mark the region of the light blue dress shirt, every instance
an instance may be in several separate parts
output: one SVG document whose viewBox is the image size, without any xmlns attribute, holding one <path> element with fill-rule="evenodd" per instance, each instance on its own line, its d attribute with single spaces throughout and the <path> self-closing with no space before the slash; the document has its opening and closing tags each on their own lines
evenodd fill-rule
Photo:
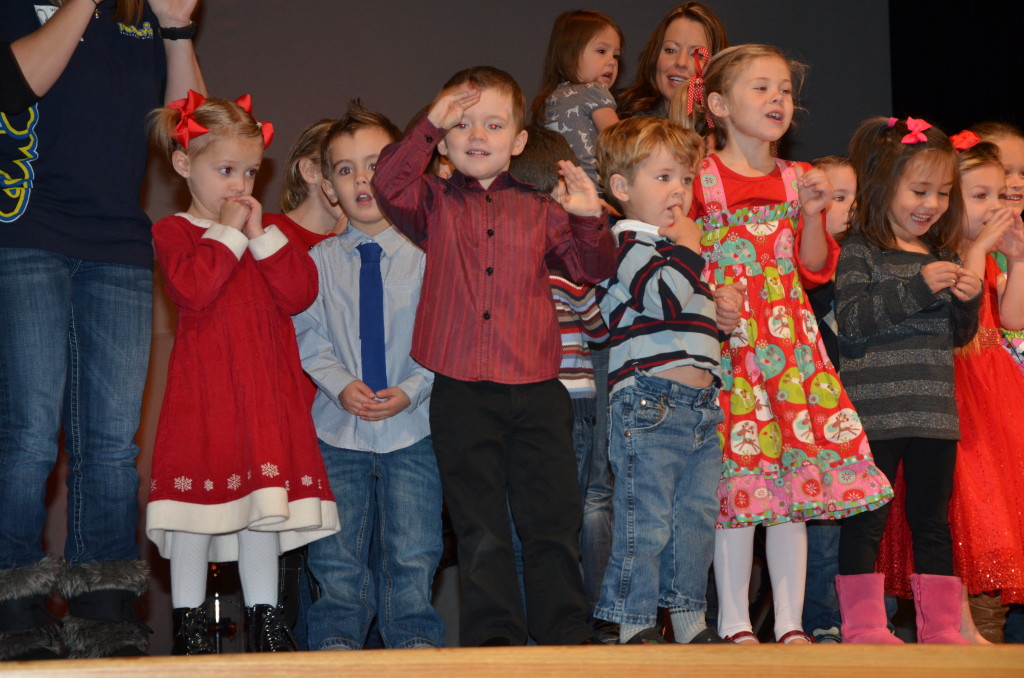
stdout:
<svg viewBox="0 0 1024 678">
<path fill-rule="evenodd" d="M 309 251 L 319 272 L 319 295 L 308 309 L 294 317 L 302 366 L 319 388 L 311 409 L 318 437 L 334 447 L 380 453 L 403 449 L 429 435 L 429 397 L 434 374 L 409 357 L 425 262 L 425 253 L 392 227 L 372 238 L 351 226 L 340 235 L 325 240 Z M 372 239 L 384 249 L 380 264 L 384 290 L 385 345 L 388 385 L 400 387 L 409 397 L 412 405 L 391 418 L 373 422 L 365 421 L 343 410 L 339 398 L 340 393 L 361 374 L 361 354 L 359 336 L 359 290 L 360 256 L 356 246 Z"/>
</svg>

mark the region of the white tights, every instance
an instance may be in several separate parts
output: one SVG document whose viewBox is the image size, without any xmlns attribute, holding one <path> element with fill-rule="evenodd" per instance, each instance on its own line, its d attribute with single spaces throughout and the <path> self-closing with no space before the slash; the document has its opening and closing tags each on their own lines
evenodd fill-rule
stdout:
<svg viewBox="0 0 1024 678">
<path fill-rule="evenodd" d="M 768 527 L 766 534 L 766 550 L 774 603 L 775 623 L 775 637 L 779 638 L 789 631 L 802 629 L 802 613 L 805 585 L 807 554 L 806 526 L 803 522 L 788 522 Z M 743 631 L 752 631 L 749 613 L 749 591 L 753 554 L 754 527 L 715 530 L 714 570 L 719 600 L 719 634 L 723 637 Z"/>
<path fill-rule="evenodd" d="M 239 546 L 238 566 L 244 601 L 247 606 L 261 604 L 278 605 L 278 534 L 271 532 L 242 531 L 238 532 Z M 206 598 L 206 585 L 208 566 L 208 552 L 212 535 L 184 532 L 175 532 L 172 541 L 170 558 L 172 607 L 177 608 L 192 608 L 200 606 Z"/>
</svg>

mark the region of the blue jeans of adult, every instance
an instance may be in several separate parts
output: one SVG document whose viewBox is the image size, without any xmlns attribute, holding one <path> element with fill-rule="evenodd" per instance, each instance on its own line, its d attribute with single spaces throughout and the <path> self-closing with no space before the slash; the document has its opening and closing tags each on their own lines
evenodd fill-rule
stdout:
<svg viewBox="0 0 1024 678">
<path fill-rule="evenodd" d="M 596 389 L 596 406 L 590 464 L 583 504 L 583 522 L 581 534 L 581 556 L 585 591 L 591 612 L 597 604 L 606 567 L 611 554 L 612 496 L 613 482 L 608 454 L 608 386 L 607 381 L 609 352 L 607 348 L 591 350 Z"/>
<path fill-rule="evenodd" d="M 807 567 L 802 626 L 809 634 L 812 630 L 837 628 L 841 627 L 841 619 L 834 578 L 838 573 L 838 557 L 841 522 L 832 520 L 814 520 L 807 522 Z"/>
<path fill-rule="evenodd" d="M 600 602 L 594 615 L 613 622 L 653 627 L 659 607 L 688 610 L 706 610 L 707 575 L 713 559 L 714 531 L 718 507 L 716 491 L 721 469 L 721 453 L 715 427 L 723 420 L 716 387 L 697 389 L 654 376 L 636 375 L 634 385 L 620 389 L 611 395 L 609 455 L 615 478 L 612 556 L 605 573 Z"/>
<path fill-rule="evenodd" d="M 444 642 L 444 623 L 431 604 L 432 582 L 442 554 L 441 523 L 441 484 L 431 438 L 427 437 L 405 448 L 382 454 L 334 447 L 320 440 L 320 447 L 340 517 L 341 531 L 307 545 L 309 571 L 319 584 L 321 595 L 307 611 L 307 631 L 310 649 L 323 650 L 363 649 L 374 617 L 386 648 L 441 647 Z M 374 540 L 378 557 L 372 560 Z"/>
<path fill-rule="evenodd" d="M 45 495 L 47 478 L 55 464 L 62 425 L 65 435 L 65 450 L 69 458 L 66 559 L 72 565 L 92 561 L 137 559 L 138 474 L 135 467 L 139 449 L 133 440 L 139 425 L 142 399 L 148 366 L 152 323 L 152 270 L 138 266 L 84 261 L 42 250 L 0 247 L 0 507 L 0 570 L 33 564 L 43 557 L 41 542 L 46 519 Z"/>
</svg>

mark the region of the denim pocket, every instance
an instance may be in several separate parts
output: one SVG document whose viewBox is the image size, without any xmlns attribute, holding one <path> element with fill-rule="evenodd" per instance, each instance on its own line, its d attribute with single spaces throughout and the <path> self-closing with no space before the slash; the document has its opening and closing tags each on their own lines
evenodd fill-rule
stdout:
<svg viewBox="0 0 1024 678">
<path fill-rule="evenodd" d="M 644 395 L 635 401 L 630 430 L 635 431 L 642 431 L 652 429 L 664 422 L 668 415 L 668 406 L 667 401 L 664 397 Z"/>
</svg>

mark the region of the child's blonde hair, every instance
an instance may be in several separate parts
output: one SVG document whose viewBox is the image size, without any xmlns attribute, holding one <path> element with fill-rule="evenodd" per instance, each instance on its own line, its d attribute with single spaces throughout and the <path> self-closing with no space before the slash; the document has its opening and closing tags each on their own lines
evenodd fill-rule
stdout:
<svg viewBox="0 0 1024 678">
<path fill-rule="evenodd" d="M 323 138 L 333 122 L 331 119 L 322 119 L 305 128 L 289 152 L 284 177 L 284 181 L 280 198 L 280 205 L 282 212 L 289 212 L 299 207 L 306 199 L 309 193 L 309 186 L 302 174 L 301 163 L 305 159 L 311 161 L 319 171 L 321 167 L 321 146 Z"/>
<path fill-rule="evenodd" d="M 850 144 L 850 157 L 858 182 L 856 197 L 850 211 L 850 230 L 876 247 L 885 250 L 896 250 L 896 242 L 890 221 L 890 208 L 902 177 L 911 161 L 920 158 L 936 166 L 949 168 L 953 180 L 947 210 L 921 237 L 939 257 L 949 257 L 957 252 L 964 207 L 960 186 L 957 154 L 945 133 L 933 126 L 923 131 L 926 140 L 905 144 L 902 139 L 910 133 L 906 120 L 878 117 L 865 120 L 853 135 Z"/>
<path fill-rule="evenodd" d="M 209 131 L 191 138 L 188 143 L 187 153 L 191 156 L 198 156 L 217 138 L 234 136 L 264 140 L 264 134 L 261 124 L 236 102 L 215 98 L 207 98 L 189 115 L 198 123 Z M 151 142 L 169 157 L 177 150 L 186 150 L 176 137 L 176 129 L 183 116 L 182 110 L 174 107 L 166 106 L 154 110 L 149 114 L 147 122 Z"/>
<path fill-rule="evenodd" d="M 555 20 L 549 40 L 543 68 L 541 87 L 531 106 L 532 120 L 533 124 L 543 124 L 544 116 L 545 102 L 558 85 L 566 81 L 579 84 L 578 70 L 580 57 L 590 40 L 605 27 L 613 27 L 619 38 L 621 46 L 624 42 L 624 36 L 618 24 L 609 16 L 601 12 L 590 10 L 573 10 L 561 13 Z"/>
<path fill-rule="evenodd" d="M 799 108 L 798 99 L 806 72 L 806 66 L 787 57 L 777 47 L 761 44 L 744 44 L 727 48 L 712 56 L 703 74 L 704 86 L 703 106 L 696 101 L 691 114 L 686 112 L 687 93 L 686 88 L 678 87 L 673 97 L 670 117 L 689 129 L 695 129 L 703 138 L 713 133 L 715 149 L 722 150 L 727 143 L 728 133 L 723 121 L 712 113 L 707 104 L 708 98 L 713 92 L 726 97 L 734 85 L 741 71 L 750 61 L 760 58 L 778 58 L 785 63 L 790 73 L 795 111 Z"/>
<path fill-rule="evenodd" d="M 675 122 L 653 116 L 639 116 L 623 120 L 605 129 L 599 134 L 595 159 L 595 164 L 600 174 L 606 198 L 615 200 L 609 185 L 610 178 L 616 174 L 622 175 L 630 184 L 634 181 L 638 167 L 661 146 L 665 147 L 679 163 L 696 170 L 704 154 L 704 144 L 699 135 Z"/>
<path fill-rule="evenodd" d="M 1012 124 L 1001 122 L 985 122 L 972 127 L 969 129 L 979 135 L 983 141 L 990 142 L 997 142 L 1008 137 L 1013 137 L 1024 140 L 1024 132 Z"/>
</svg>

